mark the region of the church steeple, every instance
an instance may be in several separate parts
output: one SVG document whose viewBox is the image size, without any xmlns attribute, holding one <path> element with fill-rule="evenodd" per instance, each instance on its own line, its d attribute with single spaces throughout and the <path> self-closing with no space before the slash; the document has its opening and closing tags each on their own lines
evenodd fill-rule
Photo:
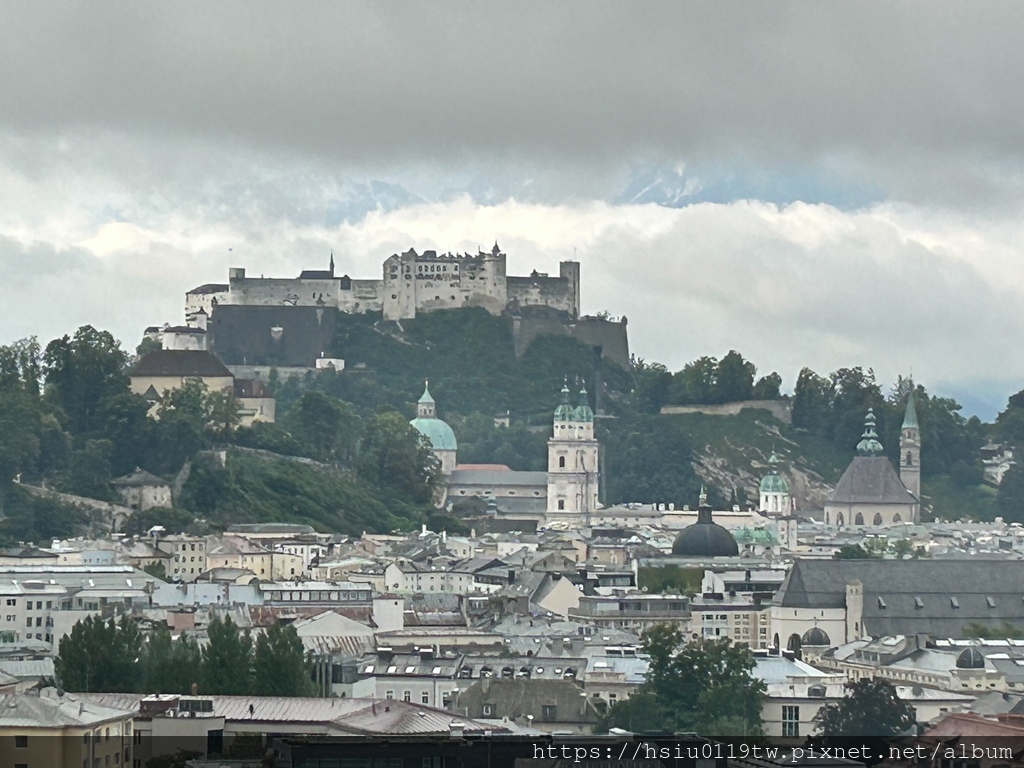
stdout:
<svg viewBox="0 0 1024 768">
<path fill-rule="evenodd" d="M 883 452 L 883 448 L 881 444 L 878 440 L 878 436 L 876 430 L 876 418 L 873 412 L 873 409 L 869 408 L 865 418 L 865 427 L 861 441 L 857 444 L 857 449 L 860 454 L 867 456 L 878 456 Z"/>
<path fill-rule="evenodd" d="M 331 277 L 333 277 L 335 272 L 335 265 L 333 253 L 333 248 L 331 251 L 330 257 L 329 270 Z"/>
<path fill-rule="evenodd" d="M 921 445 L 920 434 L 913 383 L 908 394 L 904 419 L 900 434 L 900 458 L 899 462 L 900 478 L 906 488 L 916 497 L 920 500 L 920 451 Z"/>
</svg>

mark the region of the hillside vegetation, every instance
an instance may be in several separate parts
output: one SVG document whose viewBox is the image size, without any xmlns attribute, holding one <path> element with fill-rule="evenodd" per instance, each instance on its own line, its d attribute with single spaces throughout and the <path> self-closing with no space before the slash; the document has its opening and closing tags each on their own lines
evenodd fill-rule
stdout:
<svg viewBox="0 0 1024 768">
<path fill-rule="evenodd" d="M 232 398 L 191 383 L 164 400 L 157 420 L 147 416 L 148 404 L 128 390 L 129 355 L 109 333 L 86 327 L 42 347 L 32 338 L 0 349 L 0 539 L 40 541 L 81 531 L 90 522 L 83 513 L 26 493 L 14 479 L 92 498 L 114 499 L 110 480 L 140 467 L 169 479 L 194 460 L 173 517 L 177 524 L 203 517 L 213 527 L 244 521 L 303 521 L 324 530 L 353 533 L 430 524 L 458 525 L 438 515 L 432 503 L 439 476 L 426 444 L 407 424 L 427 378 L 439 412 L 456 430 L 462 463 L 504 463 L 515 469 L 543 469 L 551 418 L 563 381 L 569 381 L 575 400 L 582 385 L 599 414 L 597 429 L 603 452 L 603 502 L 694 504 L 703 481 L 715 506 L 756 500 L 756 486 L 774 449 L 802 508 L 816 508 L 854 454 L 869 406 L 878 416 L 879 439 L 894 460 L 906 398 L 913 385 L 923 441 L 922 460 L 925 502 L 943 516 L 1024 520 L 1024 470 L 1011 470 L 999 493 L 983 485 L 977 450 L 989 436 L 1024 442 L 1024 396 L 1016 395 L 994 426 L 963 418 L 955 401 L 930 395 L 921 384 L 900 380 L 885 393 L 869 369 L 841 369 L 826 376 L 802 370 L 790 398 L 793 424 L 783 424 L 766 411 L 750 409 L 733 416 L 659 415 L 661 406 L 779 398 L 780 377 L 773 372 L 758 378 L 755 365 L 733 350 L 720 359 L 703 356 L 674 374 L 659 364 L 636 359 L 628 371 L 595 355 L 595 350 L 569 337 L 540 337 L 516 358 L 510 320 L 475 308 L 423 315 L 399 324 L 359 315 L 341 316 L 331 352 L 347 361 L 344 373 L 324 372 L 270 384 L 278 400 L 278 423 L 238 428 Z M 213 447 L 229 449 L 223 468 L 193 459 Z M 308 458 L 327 466 L 316 467 L 276 458 L 272 454 Z M 494 414 L 510 411 L 512 428 L 495 428 Z M 263 456 L 231 450 L 231 445 L 272 452 Z"/>
</svg>

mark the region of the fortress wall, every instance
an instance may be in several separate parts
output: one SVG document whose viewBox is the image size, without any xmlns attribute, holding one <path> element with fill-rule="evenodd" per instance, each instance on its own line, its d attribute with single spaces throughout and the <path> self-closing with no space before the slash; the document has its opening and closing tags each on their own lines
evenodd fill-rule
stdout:
<svg viewBox="0 0 1024 768">
<path fill-rule="evenodd" d="M 382 280 L 351 280 L 351 288 L 347 290 L 339 290 L 337 306 L 341 311 L 352 314 L 358 314 L 369 312 L 381 311 L 383 307 L 383 299 L 384 285 Z"/>
<path fill-rule="evenodd" d="M 212 314 L 213 308 L 213 301 L 215 298 L 217 303 L 225 303 L 228 298 L 228 290 L 204 293 L 196 293 L 190 292 L 186 293 L 185 302 L 185 315 L 186 317 L 197 312 L 201 309 L 208 315 Z"/>
<path fill-rule="evenodd" d="M 719 416 L 736 415 L 745 409 L 756 409 L 768 411 L 777 419 L 782 422 L 788 424 L 792 423 L 791 406 L 787 400 L 751 400 L 711 405 L 683 405 L 663 406 L 660 411 L 661 415 L 672 415 L 698 413 Z"/>
<path fill-rule="evenodd" d="M 319 297 L 327 306 L 337 306 L 339 280 L 335 278 L 331 279 L 307 279 L 249 278 L 233 278 L 230 283 L 230 290 L 226 303 L 239 305 L 258 306 L 279 306 L 289 304 L 295 306 L 316 306 Z"/>
<path fill-rule="evenodd" d="M 546 306 L 575 316 L 577 308 L 571 280 L 547 277 L 508 277 L 507 282 L 507 295 L 509 306 L 515 308 L 534 306 Z"/>
<path fill-rule="evenodd" d="M 574 322 L 552 317 L 524 317 L 513 319 L 513 332 L 516 355 L 520 357 L 537 337 L 548 335 L 566 335 L 592 347 L 601 347 L 602 357 L 628 369 L 630 361 L 626 320 L 615 322 L 594 318 L 580 318 Z"/>
</svg>

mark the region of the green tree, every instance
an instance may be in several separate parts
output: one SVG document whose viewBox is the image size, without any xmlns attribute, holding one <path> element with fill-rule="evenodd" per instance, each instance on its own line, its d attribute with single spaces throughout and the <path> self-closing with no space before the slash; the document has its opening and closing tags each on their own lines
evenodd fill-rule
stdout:
<svg viewBox="0 0 1024 768">
<path fill-rule="evenodd" d="M 313 696 L 314 690 L 302 643 L 293 626 L 274 622 L 262 633 L 257 636 L 253 654 L 253 694 L 261 696 Z"/>
<path fill-rule="evenodd" d="M 244 695 L 250 693 L 252 686 L 251 676 L 253 655 L 252 640 L 248 632 L 242 632 L 229 616 L 222 619 L 215 616 L 208 625 L 208 643 L 202 650 L 202 656 L 200 676 L 203 692 L 212 695 Z"/>
<path fill-rule="evenodd" d="M 996 425 L 1000 439 L 1010 443 L 1017 447 L 1024 446 L 1024 390 L 1009 397 L 1006 409 L 998 414 L 996 420 Z"/>
<path fill-rule="evenodd" d="M 668 625 L 659 625 L 648 630 L 643 639 L 644 648 L 651 658 L 647 679 L 633 696 L 611 708 L 601 720 L 599 727 L 604 730 L 614 727 L 679 732 L 691 731 L 711 736 L 755 736 L 762 732 L 760 713 L 765 688 L 763 683 L 752 676 L 755 663 L 753 654 L 747 646 L 734 645 L 728 640 L 696 639 L 686 643 L 679 629 Z"/>
<path fill-rule="evenodd" d="M 119 620 L 104 620 L 98 616 L 90 616 L 76 624 L 70 633 L 60 640 L 54 671 L 60 684 L 65 690 L 85 692 L 133 692 L 139 690 L 142 679 L 141 671 L 142 639 L 137 623 L 125 615 Z"/>
<path fill-rule="evenodd" d="M 646 363 L 642 358 L 633 358 L 632 370 L 635 381 L 633 395 L 636 408 L 642 413 L 658 413 L 663 405 L 670 401 L 673 377 L 670 371 L 663 365 L 659 363 Z"/>
<path fill-rule="evenodd" d="M 815 717 L 816 728 L 825 737 L 890 737 L 905 732 L 915 724 L 915 711 L 912 705 L 899 699 L 895 688 L 889 681 L 879 678 L 869 678 L 846 684 L 846 696 L 838 702 L 824 706 Z"/>
<path fill-rule="evenodd" d="M 75 434 L 89 433 L 99 429 L 103 415 L 102 404 L 107 398 L 126 392 L 128 388 L 127 356 L 116 339 L 108 331 L 99 331 L 88 325 L 78 329 L 72 338 L 66 335 L 49 343 L 43 355 L 43 370 L 46 397 L 67 415 L 69 431 Z"/>
<path fill-rule="evenodd" d="M 860 544 L 844 545 L 834 553 L 833 558 L 838 560 L 855 559 L 875 559 L 881 557 L 880 553 L 866 548 Z"/>
<path fill-rule="evenodd" d="M 753 388 L 753 398 L 759 400 L 773 400 L 781 398 L 782 377 L 776 372 L 772 372 L 759 379 Z"/>
<path fill-rule="evenodd" d="M 798 376 L 794 390 L 792 410 L 792 421 L 794 426 L 822 436 L 827 435 L 831 414 L 833 387 L 832 381 L 819 375 L 809 368 L 803 368 Z"/>
<path fill-rule="evenodd" d="M 756 368 L 754 364 L 744 359 L 739 352 L 732 350 L 718 362 L 715 372 L 714 400 L 719 403 L 740 401 L 752 399 L 754 394 L 754 380 L 756 373 Z"/>
<path fill-rule="evenodd" d="M 41 448 L 43 427 L 38 398 L 19 388 L 0 387 L 0 489 L 5 488 L 15 476 L 21 473 L 30 473 L 36 468 Z"/>
<path fill-rule="evenodd" d="M 1024 465 L 1013 465 L 1006 471 L 998 488 L 997 503 L 1001 514 L 1007 522 L 1024 522 Z"/>
<path fill-rule="evenodd" d="M 112 478 L 111 467 L 111 457 L 114 447 L 112 441 L 104 440 L 88 440 L 83 448 L 72 452 L 66 486 L 67 490 L 77 495 L 104 500 L 113 500 L 113 494 L 110 484 Z"/>
<path fill-rule="evenodd" d="M 159 340 L 149 337 L 145 337 L 136 348 L 136 356 L 141 359 L 150 353 L 153 352 L 162 350 L 162 344 Z"/>
<path fill-rule="evenodd" d="M 439 462 L 432 452 L 429 440 L 409 425 L 403 416 L 395 411 L 388 410 L 376 415 L 368 421 L 358 463 L 359 474 L 371 484 L 417 503 L 429 502 L 439 479 L 440 469 Z"/>
<path fill-rule="evenodd" d="M 349 465 L 353 460 L 361 429 L 361 421 L 349 405 L 320 392 L 313 391 L 304 393 L 283 421 L 293 437 L 303 448 L 303 454 L 321 461 L 334 461 Z"/>
<path fill-rule="evenodd" d="M 671 387 L 671 399 L 674 404 L 706 404 L 714 402 L 716 387 L 716 375 L 718 363 L 715 357 L 703 356 L 686 365 L 682 370 L 673 375 Z"/>
</svg>

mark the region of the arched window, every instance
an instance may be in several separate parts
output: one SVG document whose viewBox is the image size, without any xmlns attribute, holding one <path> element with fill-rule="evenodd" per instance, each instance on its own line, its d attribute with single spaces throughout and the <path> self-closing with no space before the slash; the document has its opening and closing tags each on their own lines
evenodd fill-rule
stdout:
<svg viewBox="0 0 1024 768">
<path fill-rule="evenodd" d="M 843 515 L 840 511 L 838 514 L 837 512 L 836 523 L 837 527 L 841 527 L 845 524 L 845 520 Z"/>
<path fill-rule="evenodd" d="M 898 523 L 902 521 L 902 518 L 899 512 L 893 515 L 893 523 Z"/>
<path fill-rule="evenodd" d="M 564 456 L 560 456 L 558 460 L 558 464 L 559 468 L 565 468 L 566 464 L 566 460 Z"/>
<path fill-rule="evenodd" d="M 883 523 L 883 519 L 880 513 L 875 513 L 873 520 L 873 526 L 881 526 Z"/>
<path fill-rule="evenodd" d="M 864 519 L 862 513 L 857 513 L 855 519 L 854 524 L 858 526 L 864 525 Z"/>
<path fill-rule="evenodd" d="M 905 458 L 905 466 L 913 466 L 913 459 L 912 452 L 908 451 Z"/>
<path fill-rule="evenodd" d="M 801 649 L 801 639 L 798 634 L 794 633 L 789 638 L 787 642 L 787 649 L 795 654 L 799 657 Z"/>
</svg>

